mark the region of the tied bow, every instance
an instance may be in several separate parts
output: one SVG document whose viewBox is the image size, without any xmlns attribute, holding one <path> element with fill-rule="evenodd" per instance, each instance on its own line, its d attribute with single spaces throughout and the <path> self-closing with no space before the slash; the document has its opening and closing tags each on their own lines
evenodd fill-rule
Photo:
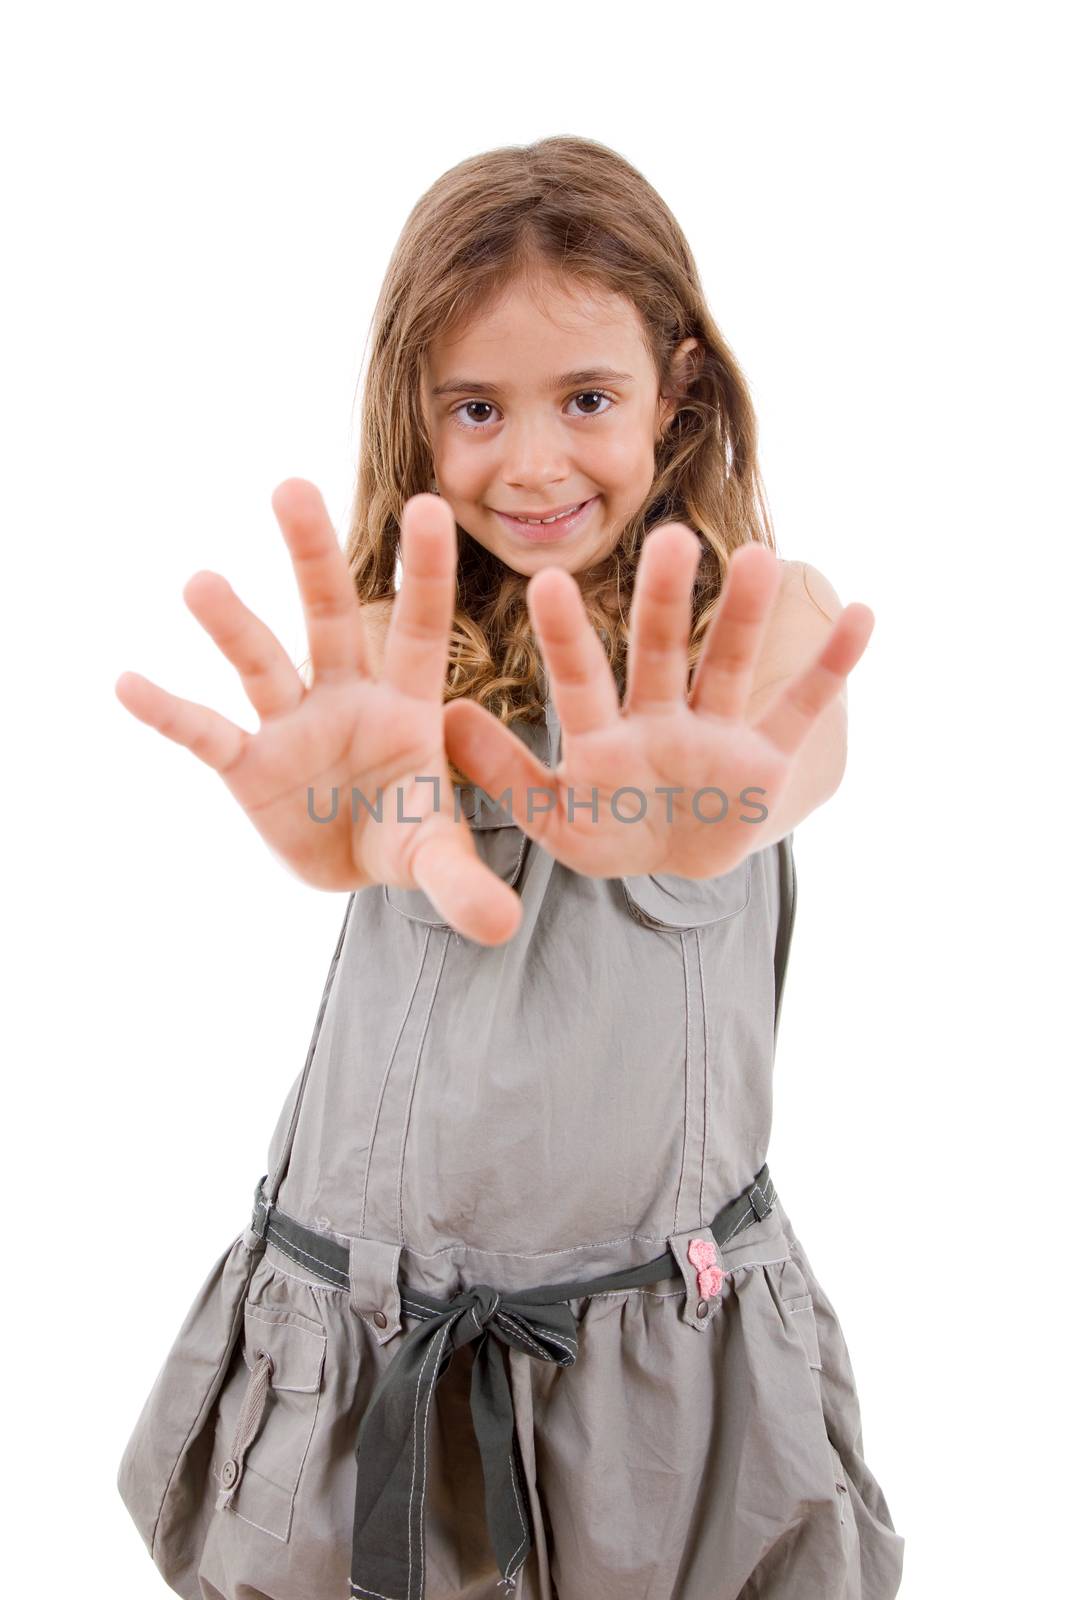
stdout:
<svg viewBox="0 0 1067 1600">
<path fill-rule="evenodd" d="M 477 1285 L 444 1302 L 425 1295 L 401 1296 L 401 1308 L 423 1324 L 410 1332 L 379 1381 L 363 1416 L 356 1441 L 357 1471 L 350 1589 L 353 1597 L 387 1596 L 402 1600 L 423 1600 L 425 1576 L 424 1507 L 426 1494 L 428 1413 L 434 1388 L 449 1367 L 454 1351 L 466 1343 L 476 1343 L 471 1376 L 470 1405 L 483 1468 L 487 1526 L 506 1592 L 515 1589 L 515 1575 L 531 1549 L 528 1496 L 521 1464 L 514 1449 L 514 1412 L 502 1345 L 509 1345 L 530 1356 L 566 1367 L 574 1364 L 577 1353 L 577 1322 L 567 1302 L 512 1299 L 489 1286 Z"/>
</svg>

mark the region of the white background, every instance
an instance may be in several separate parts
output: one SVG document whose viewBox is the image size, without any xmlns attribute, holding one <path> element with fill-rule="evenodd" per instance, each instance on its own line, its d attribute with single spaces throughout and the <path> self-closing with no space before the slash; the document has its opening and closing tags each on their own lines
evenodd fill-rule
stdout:
<svg viewBox="0 0 1067 1600">
<path fill-rule="evenodd" d="M 796 832 L 799 908 L 779 1047 L 771 1171 L 848 1338 L 863 1405 L 865 1453 L 906 1539 L 904 1600 L 1033 1592 L 1060 1557 L 1060 1244 L 1062 860 L 1060 812 L 1063 386 L 1061 64 L 1042 5 L 406 6 L 398 19 L 357 4 L 186 4 L 35 5 L 4 28 L 0 90 L 5 153 L 3 288 L 8 1054 L 4 1187 L 12 1310 L 5 1421 L 20 1507 L 5 1546 L 14 1588 L 142 1597 L 166 1592 L 117 1496 L 113 1474 L 141 1403 L 208 1266 L 245 1223 L 283 1095 L 303 1062 L 345 901 L 300 885 L 269 855 L 217 777 L 122 709 L 112 684 L 127 667 L 256 727 L 236 676 L 183 605 L 180 588 L 201 566 L 222 572 L 300 661 L 306 644 L 294 581 L 268 497 L 291 474 L 316 480 L 338 525 L 352 495 L 357 391 L 371 311 L 398 230 L 414 201 L 445 168 L 478 151 L 561 132 L 593 136 L 621 151 L 658 187 L 691 239 L 712 310 L 752 384 L 781 554 L 809 561 L 877 616 L 872 642 L 851 683 L 849 772 L 835 797 Z"/>
</svg>

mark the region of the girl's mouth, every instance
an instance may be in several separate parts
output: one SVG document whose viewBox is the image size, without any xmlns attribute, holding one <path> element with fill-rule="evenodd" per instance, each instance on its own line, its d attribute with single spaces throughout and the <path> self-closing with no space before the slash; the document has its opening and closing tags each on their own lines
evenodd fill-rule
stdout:
<svg viewBox="0 0 1067 1600">
<path fill-rule="evenodd" d="M 527 522 L 498 511 L 494 513 L 510 532 L 529 542 L 554 542 L 579 529 L 588 519 L 593 508 L 599 500 L 599 496 L 595 496 L 580 504 L 572 513 L 549 522 Z"/>
</svg>

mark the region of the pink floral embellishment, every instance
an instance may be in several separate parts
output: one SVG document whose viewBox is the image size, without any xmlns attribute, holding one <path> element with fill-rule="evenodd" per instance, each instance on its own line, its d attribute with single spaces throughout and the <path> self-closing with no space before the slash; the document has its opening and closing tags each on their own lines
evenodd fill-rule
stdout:
<svg viewBox="0 0 1067 1600">
<path fill-rule="evenodd" d="M 724 1274 L 718 1263 L 715 1242 L 694 1237 L 688 1244 L 688 1260 L 698 1268 L 698 1290 L 701 1297 L 711 1297 L 720 1291 Z"/>
</svg>

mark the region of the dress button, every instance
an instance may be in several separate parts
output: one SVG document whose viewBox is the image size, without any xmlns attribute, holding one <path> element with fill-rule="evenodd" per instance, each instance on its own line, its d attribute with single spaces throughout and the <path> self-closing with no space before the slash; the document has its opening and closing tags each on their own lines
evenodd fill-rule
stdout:
<svg viewBox="0 0 1067 1600">
<path fill-rule="evenodd" d="M 238 1474 L 238 1469 L 237 1462 L 232 1459 L 227 1459 L 221 1468 L 220 1479 L 225 1488 L 231 1488 L 237 1480 Z"/>
<path fill-rule="evenodd" d="M 379 1310 L 374 1313 L 374 1321 L 378 1327 L 383 1328 L 387 1326 L 388 1322 L 388 1318 L 386 1314 Z"/>
<path fill-rule="evenodd" d="M 699 1318 L 703 1318 L 707 1316 L 709 1308 L 707 1300 L 702 1299 L 698 1301 L 696 1308 L 696 1313 Z"/>
</svg>

